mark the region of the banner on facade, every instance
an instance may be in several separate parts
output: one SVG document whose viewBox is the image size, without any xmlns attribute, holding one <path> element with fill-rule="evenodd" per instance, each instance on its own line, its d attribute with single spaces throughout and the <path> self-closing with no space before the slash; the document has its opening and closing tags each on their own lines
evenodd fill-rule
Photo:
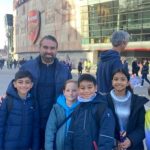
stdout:
<svg viewBox="0 0 150 150">
<path fill-rule="evenodd" d="M 28 15 L 28 19 L 27 22 L 28 20 L 27 24 L 28 34 L 28 39 L 34 44 L 38 38 L 40 30 L 41 21 L 40 16 L 40 12 L 36 10 L 33 10 L 29 12 Z"/>
</svg>

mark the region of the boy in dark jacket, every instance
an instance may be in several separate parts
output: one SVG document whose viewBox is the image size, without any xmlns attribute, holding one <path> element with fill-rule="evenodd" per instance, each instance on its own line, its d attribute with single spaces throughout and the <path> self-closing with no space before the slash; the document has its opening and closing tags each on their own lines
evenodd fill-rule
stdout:
<svg viewBox="0 0 150 150">
<path fill-rule="evenodd" d="M 96 93 L 97 88 L 96 84 L 96 80 L 92 75 L 88 74 L 82 74 L 78 80 L 78 87 L 79 91 L 78 101 L 81 103 L 77 108 L 73 114 L 72 119 L 71 117 L 71 122 L 66 141 L 66 150 L 84 150 L 82 149 L 89 150 L 112 150 L 114 145 L 114 133 L 115 123 L 114 118 L 110 109 L 107 108 L 106 100 L 105 100 L 104 96 L 97 94 Z"/>
<path fill-rule="evenodd" d="M 35 150 L 39 150 L 39 121 L 37 105 L 33 99 L 29 92 L 33 85 L 32 79 L 32 75 L 27 71 L 18 71 L 15 75 L 15 79 L 11 82 L 7 90 L 6 94 L 7 94 L 6 98 L 2 101 L 2 103 L 0 107 L 0 150 L 28 150 L 30 149 Z"/>
</svg>

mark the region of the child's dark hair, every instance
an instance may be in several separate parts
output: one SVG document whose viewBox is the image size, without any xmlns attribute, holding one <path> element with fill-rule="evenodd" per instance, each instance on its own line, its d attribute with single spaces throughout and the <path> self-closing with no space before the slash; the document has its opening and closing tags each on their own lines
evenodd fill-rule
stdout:
<svg viewBox="0 0 150 150">
<path fill-rule="evenodd" d="M 63 90 L 65 90 L 67 84 L 69 83 L 73 83 L 77 84 L 77 81 L 73 80 L 74 79 L 70 79 L 66 81 L 63 87 Z"/>
<path fill-rule="evenodd" d="M 117 69 L 113 72 L 112 77 L 112 81 L 114 76 L 116 73 L 121 73 L 125 75 L 128 81 L 130 81 L 130 75 L 126 70 L 122 69 Z M 133 92 L 133 90 L 130 85 L 129 86 L 128 85 L 126 89 L 130 91 L 132 94 Z"/>
<path fill-rule="evenodd" d="M 28 71 L 22 70 L 18 70 L 20 71 L 16 72 L 14 80 L 15 81 L 19 79 L 27 77 L 28 78 L 33 82 L 33 78 L 32 74 Z"/>
<path fill-rule="evenodd" d="M 87 81 L 91 82 L 96 86 L 97 85 L 95 77 L 90 74 L 83 74 L 79 77 L 78 82 L 78 87 L 82 81 Z"/>
</svg>

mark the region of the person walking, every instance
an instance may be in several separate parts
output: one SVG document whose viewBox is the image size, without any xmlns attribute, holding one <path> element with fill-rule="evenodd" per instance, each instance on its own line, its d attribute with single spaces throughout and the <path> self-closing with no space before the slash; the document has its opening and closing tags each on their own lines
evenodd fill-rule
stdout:
<svg viewBox="0 0 150 150">
<path fill-rule="evenodd" d="M 97 67 L 97 76 L 98 92 L 102 93 L 100 94 L 105 94 L 109 93 L 112 88 L 111 77 L 112 77 L 112 73 L 118 68 L 123 68 L 123 67 L 120 56 L 120 52 L 124 50 L 126 47 L 128 43 L 129 39 L 129 34 L 125 31 L 121 30 L 119 31 L 115 31 L 112 35 L 111 41 L 113 46 L 113 48 L 109 50 L 105 51 L 102 52 L 100 56 L 100 60 Z"/>
<path fill-rule="evenodd" d="M 149 85 L 150 83 L 150 82 L 148 78 L 147 77 L 147 76 L 149 72 L 149 66 L 146 61 L 144 61 L 141 73 L 142 75 L 142 79 L 141 86 L 143 86 L 144 82 L 145 79 Z"/>
<path fill-rule="evenodd" d="M 40 141 L 41 149 L 44 149 L 45 137 L 45 130 L 47 121 L 51 110 L 53 105 L 56 101 L 57 97 L 62 93 L 62 88 L 67 80 L 72 78 L 71 72 L 69 70 L 66 65 L 58 61 L 56 57 L 58 47 L 58 43 L 55 37 L 51 35 L 46 35 L 40 40 L 39 45 L 39 49 L 40 55 L 34 59 L 28 61 L 24 64 L 22 65 L 21 70 L 27 70 L 33 75 L 34 81 L 34 86 L 32 91 L 34 95 L 35 99 L 37 99 L 39 105 L 40 125 Z"/>
<path fill-rule="evenodd" d="M 140 76 L 138 74 L 138 73 L 140 69 L 140 67 L 138 65 L 137 60 L 134 60 L 132 63 L 132 75 Z"/>
<path fill-rule="evenodd" d="M 148 99 L 144 97 L 140 96 L 134 94 L 130 86 L 129 79 L 130 79 L 130 75 L 122 69 L 118 69 L 113 73 L 112 78 L 112 82 L 113 88 L 107 96 L 106 96 L 108 104 L 108 107 L 112 110 L 115 117 L 116 123 L 115 136 L 118 150 L 144 150 L 144 146 L 143 141 L 145 137 L 144 129 L 145 115 L 145 111 L 144 104 L 148 102 Z"/>
<path fill-rule="evenodd" d="M 122 60 L 123 68 L 126 72 L 129 72 L 128 62 L 124 57 Z"/>
<path fill-rule="evenodd" d="M 82 73 L 83 68 L 82 61 L 79 61 L 78 66 L 78 77 L 80 77 Z"/>
</svg>

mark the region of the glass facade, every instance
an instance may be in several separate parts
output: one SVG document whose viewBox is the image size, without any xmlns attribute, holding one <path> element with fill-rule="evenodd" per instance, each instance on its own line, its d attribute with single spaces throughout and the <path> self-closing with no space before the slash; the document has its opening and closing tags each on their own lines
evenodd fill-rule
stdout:
<svg viewBox="0 0 150 150">
<path fill-rule="evenodd" d="M 110 41 L 110 35 L 111 35 L 113 31 L 122 29 L 128 31 L 131 36 L 131 40 L 129 41 L 149 41 L 150 39 L 150 0 L 97 0 L 93 3 L 92 4 L 90 0 L 87 0 L 87 5 L 84 5 L 80 7 L 81 19 L 81 31 L 83 39 L 82 40 L 82 44 L 88 44 L 105 43 L 109 43 Z"/>
</svg>

